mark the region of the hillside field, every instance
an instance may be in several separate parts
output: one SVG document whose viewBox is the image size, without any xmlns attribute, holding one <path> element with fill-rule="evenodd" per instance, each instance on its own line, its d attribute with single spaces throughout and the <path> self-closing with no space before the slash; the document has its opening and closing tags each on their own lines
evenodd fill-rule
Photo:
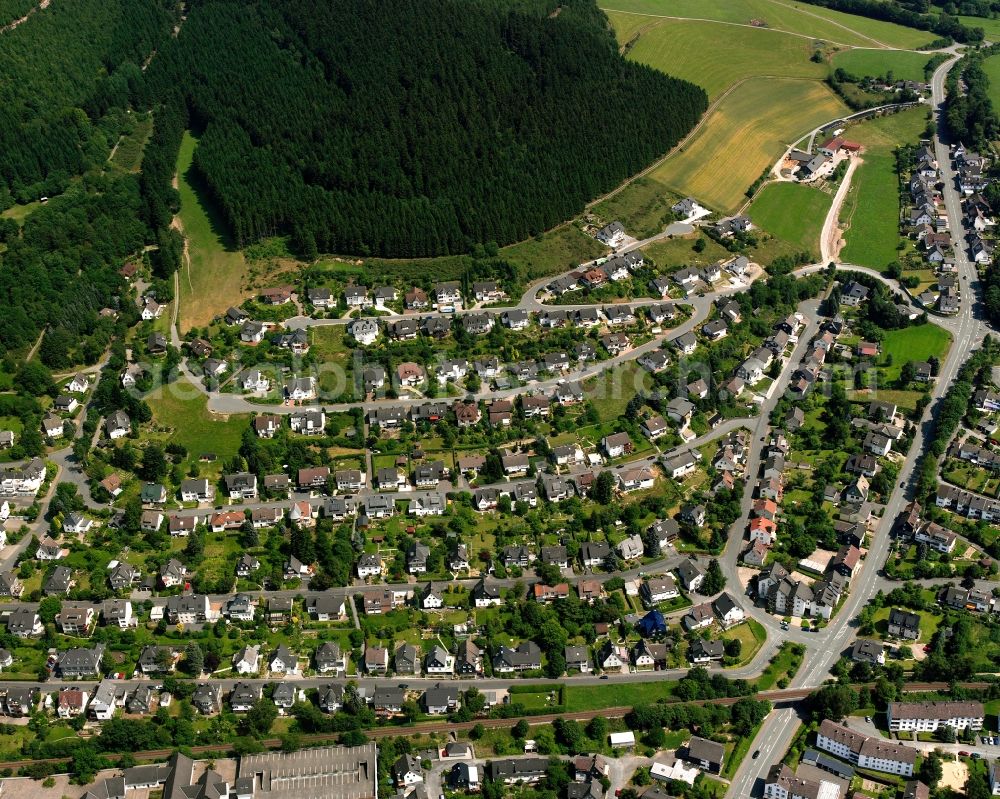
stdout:
<svg viewBox="0 0 1000 799">
<path fill-rule="evenodd" d="M 657 16 L 669 16 L 707 19 L 747 26 L 753 21 L 762 22 L 770 29 L 790 32 L 832 43 L 862 47 L 883 46 L 909 49 L 923 46 L 934 39 L 932 34 L 901 26 L 835 11 L 817 6 L 782 0 L 656 0 L 604 0 L 600 4 L 605 11 L 618 10 Z"/>
<path fill-rule="evenodd" d="M 789 182 L 771 183 L 763 189 L 746 212 L 756 225 L 775 236 L 794 245 L 798 250 L 818 254 L 822 226 L 832 201 L 832 195 L 812 186 Z"/>
<path fill-rule="evenodd" d="M 739 80 L 756 76 L 824 78 L 829 70 L 827 65 L 810 61 L 813 49 L 811 40 L 779 32 L 700 21 L 662 19 L 650 21 L 629 52 L 629 59 L 644 63 L 669 74 L 689 80 L 706 89 L 711 101 Z M 635 15 L 608 13 L 613 25 L 627 33 L 635 19 Z"/>
<path fill-rule="evenodd" d="M 650 183 L 659 185 L 661 189 L 695 197 L 713 208 L 734 213 L 746 199 L 745 191 L 781 154 L 787 145 L 815 127 L 842 114 L 845 107 L 825 85 L 815 81 L 787 79 L 751 78 L 721 102 L 692 140 L 680 151 L 668 158 L 649 174 Z M 623 194 L 634 190 L 630 186 Z"/>
<path fill-rule="evenodd" d="M 895 79 L 919 81 L 926 81 L 924 68 L 931 58 L 930 54 L 901 51 L 855 49 L 838 52 L 832 57 L 832 67 L 841 68 L 857 77 L 872 76 L 882 76 L 891 72 Z"/>
<path fill-rule="evenodd" d="M 883 270 L 898 257 L 899 221 L 898 183 L 893 152 L 898 145 L 918 142 L 926 124 L 926 110 L 918 108 L 851 126 L 846 135 L 866 146 L 862 156 L 864 162 L 855 172 L 840 214 L 841 224 L 847 226 L 844 235 L 846 242 L 840 257 L 841 261 Z"/>
<path fill-rule="evenodd" d="M 1000 39 L 1000 18 L 996 19 L 991 19 L 979 17 L 963 16 L 957 16 L 958 20 L 964 25 L 972 27 L 979 27 L 984 29 L 987 39 L 994 42 Z"/>
<path fill-rule="evenodd" d="M 576 224 L 570 223 L 556 228 L 540 236 L 502 248 L 500 252 L 502 258 L 517 268 L 520 277 L 527 281 L 562 272 L 576 267 L 579 263 L 599 257 L 607 252 L 607 248 L 595 239 L 583 232 Z"/>
<path fill-rule="evenodd" d="M 716 104 L 689 140 L 646 175 L 593 209 L 603 220 L 621 219 L 635 236 L 644 237 L 661 230 L 664 217 L 675 197 L 690 194 L 717 210 L 733 212 L 743 204 L 745 191 L 789 144 L 816 126 L 845 113 L 846 107 L 822 82 L 830 65 L 811 61 L 814 43 L 810 37 L 751 27 L 739 22 L 745 14 L 756 14 L 769 7 L 787 11 L 800 21 L 817 19 L 768 0 L 748 0 L 737 4 L 678 2 L 669 8 L 680 15 L 702 11 L 730 23 L 645 17 L 645 23 L 636 23 L 636 16 L 663 6 L 638 0 L 628 0 L 627 8 L 638 13 L 607 12 L 621 42 L 633 41 L 627 57 L 700 84 Z"/>
<path fill-rule="evenodd" d="M 185 132 L 178 155 L 177 166 L 177 180 L 181 203 L 178 218 L 186 238 L 190 263 L 182 263 L 180 274 L 180 314 L 178 323 L 181 333 L 194 326 L 202 326 L 232 305 L 238 305 L 248 294 L 242 287 L 248 267 L 243 253 L 233 247 L 228 235 L 225 222 L 199 187 L 197 177 L 191 168 L 197 141 L 189 132 Z"/>
</svg>

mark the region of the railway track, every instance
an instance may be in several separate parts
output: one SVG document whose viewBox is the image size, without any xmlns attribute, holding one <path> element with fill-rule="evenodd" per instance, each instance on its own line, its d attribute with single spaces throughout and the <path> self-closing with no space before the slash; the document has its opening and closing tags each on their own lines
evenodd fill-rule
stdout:
<svg viewBox="0 0 1000 799">
<path fill-rule="evenodd" d="M 467 731 L 478 725 L 491 729 L 512 727 L 521 719 L 512 717 L 501 719 L 481 719 L 465 722 L 436 721 L 405 726 L 387 726 L 362 730 L 369 739 L 376 739 L 403 736 Z M 622 718 L 632 709 L 631 705 L 607 708 L 527 716 L 523 719 L 533 726 L 549 725 L 557 719 L 587 721 L 597 717 L 610 718 Z M 815 688 L 765 690 L 748 696 L 761 701 L 768 701 L 775 705 L 785 705 L 799 702 L 813 692 Z M 0 767 L 14 770 L 40 763 L 65 764 L 68 757 L 0 762 Z M 908 683 L 903 690 L 907 693 L 921 693 L 947 690 L 950 684 L 941 682 Z M 130 753 L 137 761 L 153 761 L 166 760 L 174 751 L 175 747 Z M 336 742 L 341 733 L 314 733 L 301 735 L 300 739 L 305 746 Z M 711 699 L 670 702 L 670 704 L 704 704 L 731 705 L 745 697 L 722 697 Z M 187 748 L 193 754 L 206 754 L 228 749 L 228 745 L 206 744 Z M 267 749 L 279 749 L 283 743 L 280 738 L 269 738 L 259 741 Z M 966 682 L 958 684 L 962 688 L 980 690 L 991 686 L 989 682 Z M 104 756 L 113 763 L 117 762 L 122 754 L 108 753 Z M 872 688 L 874 684 L 856 686 Z"/>
</svg>

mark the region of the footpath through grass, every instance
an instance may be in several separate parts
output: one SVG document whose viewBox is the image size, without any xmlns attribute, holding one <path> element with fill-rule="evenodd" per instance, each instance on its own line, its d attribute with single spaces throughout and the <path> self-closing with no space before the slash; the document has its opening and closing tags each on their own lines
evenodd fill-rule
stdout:
<svg viewBox="0 0 1000 799">
<path fill-rule="evenodd" d="M 131 128 L 121 136 L 110 162 L 114 166 L 126 172 L 139 172 L 145 147 L 152 133 L 153 125 L 153 119 L 150 113 L 145 114 L 134 114 L 130 119 Z"/>
<path fill-rule="evenodd" d="M 195 326 L 203 326 L 231 306 L 238 305 L 251 293 L 243 287 L 249 266 L 244 256 L 234 245 L 224 219 L 209 197 L 192 165 L 197 141 L 189 132 L 185 132 L 178 155 L 177 166 L 177 179 L 181 205 L 178 217 L 187 241 L 190 263 L 182 263 L 180 274 L 180 297 L 179 326 L 181 333 Z"/>
</svg>

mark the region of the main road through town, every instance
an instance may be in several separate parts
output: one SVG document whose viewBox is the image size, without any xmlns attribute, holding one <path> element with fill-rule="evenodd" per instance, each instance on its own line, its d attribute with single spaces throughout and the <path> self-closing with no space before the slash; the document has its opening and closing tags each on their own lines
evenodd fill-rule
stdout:
<svg viewBox="0 0 1000 799">
<path fill-rule="evenodd" d="M 977 272 L 964 251 L 956 254 L 956 264 L 961 278 L 962 298 L 960 314 L 946 319 L 932 319 L 953 334 L 953 343 L 940 368 L 932 399 L 918 424 L 913 443 L 901 467 L 900 482 L 892 492 L 873 533 L 863 567 L 850 585 L 850 594 L 839 612 L 820 632 L 807 632 L 795 627 L 783 632 L 776 618 L 743 597 L 740 601 L 747 613 L 766 626 L 769 639 L 750 663 L 724 672 L 729 677 L 756 677 L 781 643 L 790 639 L 808 648 L 801 669 L 791 684 L 796 690 L 822 685 L 831 667 L 853 640 L 856 614 L 875 592 L 891 585 L 878 574 L 887 553 L 892 525 L 911 493 L 915 466 L 932 433 L 936 410 L 969 351 L 978 346 L 989 328 L 978 318 L 979 308 L 974 300 Z M 799 306 L 805 325 L 772 390 L 763 398 L 757 418 L 734 420 L 691 443 L 699 445 L 743 425 L 753 432 L 740 517 L 729 530 L 729 541 L 721 561 L 730 593 L 742 594 L 737 565 L 752 501 L 752 489 L 770 429 L 769 419 L 791 374 L 803 358 L 819 326 L 819 301 L 810 299 Z M 798 725 L 795 709 L 783 706 L 770 713 L 757 738 L 760 756 L 746 758 L 732 781 L 726 796 L 744 798 L 758 792 L 768 768 L 782 757 Z M 482 393 L 482 397 L 499 397 L 554 388 L 558 381 L 588 379 L 663 345 L 663 340 L 694 329 L 708 317 L 712 302 L 720 296 L 747 289 L 745 282 L 679 302 L 690 308 L 691 316 L 673 329 L 624 354 L 558 378 L 519 388 Z M 960 196 L 946 141 L 935 141 L 937 158 L 945 184 L 944 203 L 956 243 L 963 238 Z M 234 395 L 207 391 L 210 409 L 219 413 L 289 412 L 291 407 L 253 403 Z M 944 78 L 961 56 L 955 56 L 938 68 L 932 79 L 932 97 L 939 124 L 944 98 Z M 529 287 L 514 307 L 534 312 L 554 307 L 543 305 L 544 280 Z M 377 407 L 384 404 L 407 405 L 425 402 L 429 397 L 323 405 L 329 410 Z M 615 681 L 641 681 L 675 679 L 684 673 L 680 670 L 613 675 Z M 75 469 L 69 449 L 53 454 L 60 468 L 60 479 L 72 479 Z M 313 320 L 298 318 L 289 321 L 290 326 L 306 327 L 321 324 L 343 324 L 345 320 Z M 517 680 L 477 680 L 473 684 L 481 688 L 504 688 Z M 551 683 L 596 684 L 602 678 L 588 675 Z M 691 230 L 688 224 L 676 224 L 654 238 Z M 329 678 L 295 680 L 301 687 L 330 682 Z M 815 264 L 796 271 L 802 275 L 826 268 L 825 264 Z M 171 329 L 173 344 L 180 345 L 175 314 Z M 184 373 L 199 390 L 205 390 L 182 362 Z M 401 678 L 415 687 L 431 682 L 417 678 Z M 823 228 L 824 239 L 837 216 L 832 213 Z M 621 251 L 640 248 L 649 241 L 633 241 Z M 658 301 L 641 300 L 623 304 L 636 308 Z M 652 565 L 671 569 L 676 558 Z M 348 600 L 357 587 L 338 589 Z M 898 283 L 876 275 L 899 293 Z M 842 268 L 873 272 L 843 263 Z M 279 595 L 284 592 L 265 592 L 261 595 Z M 217 680 L 226 687 L 232 680 Z M 627 577 L 639 576 L 634 569 Z"/>
<path fill-rule="evenodd" d="M 900 482 L 892 492 L 872 537 L 863 569 L 851 583 L 849 598 L 827 627 L 814 634 L 802 667 L 792 682 L 792 687 L 815 687 L 822 683 L 853 637 L 857 612 L 879 589 L 890 588 L 892 584 L 878 575 L 887 555 L 892 525 L 912 494 L 916 466 L 932 435 L 939 405 L 969 352 L 981 343 L 989 329 L 980 318 L 981 310 L 975 298 L 978 276 L 965 248 L 960 196 L 943 123 L 945 78 L 961 57 L 955 56 L 941 65 L 934 73 L 932 81 L 932 101 L 940 134 L 935 140 L 935 151 L 944 184 L 943 198 L 956 248 L 956 266 L 961 277 L 962 299 L 959 315 L 941 322 L 953 335 L 952 345 L 941 366 L 932 396 L 917 427 L 910 450 L 900 469 Z M 746 758 L 732 781 L 727 796 L 733 799 L 751 796 L 760 791 L 767 770 L 783 756 L 798 726 L 796 709 L 777 709 L 767 718 L 756 739 L 761 752 L 757 758 Z M 725 562 L 730 563 L 736 541 L 732 537 Z M 734 529 L 733 536 L 743 533 Z"/>
</svg>

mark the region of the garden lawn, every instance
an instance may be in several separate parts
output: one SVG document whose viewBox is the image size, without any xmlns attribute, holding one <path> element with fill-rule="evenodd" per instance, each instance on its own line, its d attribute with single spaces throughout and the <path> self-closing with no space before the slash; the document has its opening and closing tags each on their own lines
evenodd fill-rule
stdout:
<svg viewBox="0 0 1000 799">
<path fill-rule="evenodd" d="M 941 622 L 942 617 L 929 611 L 915 611 L 920 617 L 920 636 L 918 641 L 902 641 L 901 643 L 908 645 L 929 643 Z M 883 637 L 887 637 L 887 622 L 891 609 L 890 605 L 878 610 L 873 619 L 877 630 Z"/>
<path fill-rule="evenodd" d="M 637 704 L 652 704 L 661 699 L 671 699 L 674 682 L 660 681 L 640 683 L 617 683 L 610 680 L 605 684 L 598 686 L 566 686 L 565 691 L 565 704 L 566 712 L 574 712 L 614 707 L 631 707 Z"/>
<path fill-rule="evenodd" d="M 863 164 L 854 171 L 852 182 L 839 215 L 846 242 L 840 256 L 841 262 L 862 265 L 882 271 L 899 257 L 899 191 L 893 151 L 898 145 L 917 143 L 926 125 L 926 110 L 921 107 L 848 127 L 845 136 L 864 144 Z"/>
<path fill-rule="evenodd" d="M 769 233 L 795 246 L 798 250 L 817 253 L 823 224 L 832 201 L 832 196 L 810 185 L 789 182 L 771 183 L 763 189 L 748 209 L 747 214 L 757 226 Z"/>
<path fill-rule="evenodd" d="M 913 361 L 925 361 L 932 356 L 942 360 L 950 347 L 951 335 L 944 329 L 934 324 L 926 324 L 886 331 L 881 343 L 883 360 L 891 356 L 893 365 L 882 367 L 883 379 L 890 382 L 897 380 L 902 367 L 905 363 Z"/>
<path fill-rule="evenodd" d="M 734 627 L 721 636 L 722 641 L 739 640 L 742 646 L 738 665 L 743 665 L 751 661 L 767 638 L 766 631 L 760 623 L 751 619 Z"/>
<path fill-rule="evenodd" d="M 193 167 L 193 157 L 198 142 L 190 133 L 185 131 L 179 151 L 177 162 L 177 181 L 181 204 L 178 219 L 187 240 L 189 262 L 183 263 L 180 272 L 180 299 L 179 326 L 182 332 L 195 326 L 203 326 L 231 306 L 237 306 L 252 293 L 244 285 L 248 267 L 244 254 L 236 249 L 224 219 L 210 199 Z"/>
<path fill-rule="evenodd" d="M 871 77 L 886 76 L 890 71 L 895 80 L 909 80 L 921 82 L 926 80 L 924 68 L 931 58 L 930 54 L 922 52 L 915 52 L 867 49 L 844 50 L 836 53 L 832 59 L 832 67 L 840 68 L 857 77 L 873 76 Z"/>
<path fill-rule="evenodd" d="M 197 460 L 203 452 L 216 454 L 218 464 L 235 455 L 240 447 L 243 432 L 249 423 L 249 417 L 245 415 L 224 416 L 212 413 L 208 410 L 206 396 L 185 380 L 180 380 L 160 388 L 146 397 L 156 424 L 168 430 L 167 441 L 183 445 L 188 451 L 189 459 Z"/>
<path fill-rule="evenodd" d="M 786 31 L 830 42 L 863 47 L 884 46 L 912 49 L 931 42 L 934 38 L 933 34 L 889 23 L 827 9 L 816 5 L 786 0 L 672 0 L 668 3 L 658 0 L 602 0 L 599 5 L 607 12 L 613 10 L 645 15 L 653 19 L 666 15 L 714 20 L 745 25 L 756 19 L 765 21 L 770 31 Z M 758 29 L 762 34 L 769 30 Z"/>
</svg>

